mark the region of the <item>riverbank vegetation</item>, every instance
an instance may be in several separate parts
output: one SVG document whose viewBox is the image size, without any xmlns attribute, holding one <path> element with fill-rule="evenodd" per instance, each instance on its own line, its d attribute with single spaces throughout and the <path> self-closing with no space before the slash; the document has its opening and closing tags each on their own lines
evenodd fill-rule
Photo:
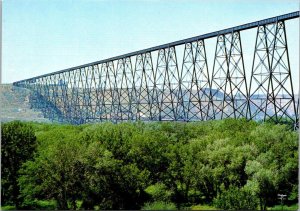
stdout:
<svg viewBox="0 0 300 211">
<path fill-rule="evenodd" d="M 2 206 L 12 206 L 17 209 L 144 209 L 203 209 L 266 209 L 280 204 L 277 194 L 286 194 L 285 206 L 297 207 L 298 191 L 298 134 L 285 125 L 275 125 L 271 123 L 259 123 L 242 119 L 228 119 L 224 120 L 188 123 L 172 122 L 145 123 L 141 122 L 115 124 L 109 123 L 89 124 L 77 126 L 53 124 L 14 122 L 4 123 L 1 127 L 1 147 L 2 163 L 1 182 Z"/>
</svg>

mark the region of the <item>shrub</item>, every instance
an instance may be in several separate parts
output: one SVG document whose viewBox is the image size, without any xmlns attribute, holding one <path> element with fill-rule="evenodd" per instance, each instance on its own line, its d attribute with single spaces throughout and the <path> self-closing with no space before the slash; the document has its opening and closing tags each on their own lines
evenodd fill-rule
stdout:
<svg viewBox="0 0 300 211">
<path fill-rule="evenodd" d="M 229 189 L 224 191 L 214 199 L 214 205 L 219 208 L 226 210 L 232 209 L 235 210 L 256 210 L 258 205 L 257 197 L 253 195 L 249 192 L 242 188 L 240 190 L 238 187 L 232 186 Z"/>
</svg>

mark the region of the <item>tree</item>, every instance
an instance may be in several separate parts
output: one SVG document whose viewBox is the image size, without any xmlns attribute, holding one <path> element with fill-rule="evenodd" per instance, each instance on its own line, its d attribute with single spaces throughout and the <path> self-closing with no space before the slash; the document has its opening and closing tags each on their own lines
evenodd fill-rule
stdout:
<svg viewBox="0 0 300 211">
<path fill-rule="evenodd" d="M 168 122 L 136 123 L 126 123 L 116 124 L 106 123 L 77 126 L 65 125 L 45 125 L 29 123 L 35 128 L 38 146 L 33 158 L 24 162 L 19 173 L 19 181 L 23 203 L 28 208 L 34 209 L 38 208 L 38 200 L 49 200 L 57 201 L 52 205 L 59 209 L 139 209 L 143 207 L 149 209 L 163 207 L 174 207 L 181 208 L 197 204 L 207 204 L 218 203 L 218 208 L 229 209 L 255 209 L 259 201 L 262 209 L 277 203 L 277 193 L 287 194 L 290 203 L 295 203 L 297 198 L 298 182 L 298 138 L 296 133 L 289 130 L 284 126 L 268 124 L 259 124 L 252 121 L 228 119 L 229 120 L 187 123 Z"/>
<path fill-rule="evenodd" d="M 263 166 L 260 162 L 256 161 L 248 161 L 247 165 L 245 170 L 250 177 L 250 178 L 245 186 L 245 189 L 249 190 L 250 192 L 254 194 L 259 198 L 259 202 L 261 210 L 266 210 L 267 205 L 271 205 L 277 197 L 276 186 L 276 182 L 278 175 L 277 170 L 272 167 L 270 168 Z"/>
<path fill-rule="evenodd" d="M 58 209 L 67 209 L 70 207 L 76 210 L 76 202 L 80 197 L 82 188 L 83 174 L 83 166 L 81 162 L 81 158 L 84 152 L 85 148 L 83 143 L 81 143 L 77 135 L 76 131 L 71 128 L 59 128 L 48 132 L 44 136 L 40 138 L 41 143 L 38 149 L 38 152 L 34 159 L 25 163 L 20 171 L 20 176 L 19 181 L 21 189 L 21 193 L 24 198 L 27 208 L 33 209 L 35 205 L 31 203 L 37 199 L 55 199 L 58 205 Z M 68 202 L 70 202 L 70 206 L 68 206 Z"/>
<path fill-rule="evenodd" d="M 261 209 L 265 209 L 268 206 L 272 206 L 278 203 L 277 196 L 278 193 L 282 193 L 288 195 L 290 200 L 296 202 L 297 200 L 297 195 L 294 190 L 296 190 L 298 182 L 298 177 L 297 173 L 298 169 L 298 138 L 298 134 L 287 129 L 287 126 L 283 125 L 274 125 L 266 123 L 253 130 L 250 137 L 257 147 L 260 152 L 259 157 L 258 155 L 254 161 L 247 161 L 245 171 L 249 178 L 246 186 L 251 190 L 256 193 L 260 200 Z"/>
<path fill-rule="evenodd" d="M 88 147 L 84 158 L 85 171 L 84 175 L 83 206 L 84 209 L 93 209 L 97 206 L 101 209 L 139 209 L 144 202 L 146 195 L 144 191 L 145 187 L 147 187 L 148 183 L 149 172 L 146 170 L 141 170 L 134 164 L 126 164 L 122 161 L 114 158 L 111 152 L 98 142 L 94 142 Z"/>
<path fill-rule="evenodd" d="M 21 201 L 19 197 L 19 190 L 18 179 L 19 175 L 18 172 L 24 162 L 33 157 L 33 154 L 36 148 L 36 138 L 32 127 L 26 124 L 19 121 L 12 121 L 14 122 L 4 123 L 1 128 L 1 158 L 2 156 L 1 167 L 2 171 L 1 172 L 1 192 L 3 204 L 14 204 L 18 208 L 20 207 Z"/>
</svg>

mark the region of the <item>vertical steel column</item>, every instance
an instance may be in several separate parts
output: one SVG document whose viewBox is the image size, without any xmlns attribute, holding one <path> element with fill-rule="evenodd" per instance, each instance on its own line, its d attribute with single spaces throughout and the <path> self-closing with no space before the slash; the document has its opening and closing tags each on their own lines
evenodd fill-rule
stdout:
<svg viewBox="0 0 300 211">
<path fill-rule="evenodd" d="M 66 97 L 68 97 L 67 93 L 68 89 L 68 81 L 66 77 L 67 72 L 66 74 L 65 72 L 61 74 L 60 73 L 61 87 L 61 101 L 62 105 L 60 121 L 64 122 L 65 120 L 66 122 L 67 108 L 69 99 Z"/>
<path fill-rule="evenodd" d="M 111 97 L 110 102 L 111 102 L 110 107 L 110 120 L 113 122 L 117 122 L 117 115 L 118 101 L 118 92 L 116 82 L 116 75 L 114 66 L 114 62 L 113 61 L 109 61 L 107 64 L 107 73 L 109 77 L 109 84 L 111 93 Z"/>
<path fill-rule="evenodd" d="M 136 115 L 135 119 L 138 120 L 139 120 L 144 117 L 144 114 L 145 110 L 144 105 L 146 100 L 144 95 L 145 95 L 144 91 L 145 87 L 145 84 L 143 84 L 143 70 L 144 66 L 143 64 L 144 58 L 144 54 L 140 54 L 136 56 L 134 79 L 135 85 L 136 106 Z"/>
<path fill-rule="evenodd" d="M 133 77 L 133 73 L 131 61 L 131 57 L 126 57 L 125 60 L 124 75 L 124 79 L 122 80 L 126 80 L 126 114 L 126 120 L 132 120 L 133 118 L 132 103 L 134 95 L 133 92 L 134 82 Z"/>
<path fill-rule="evenodd" d="M 119 112 L 120 112 L 119 116 L 121 117 L 121 120 L 130 120 L 131 118 L 131 98 L 130 100 L 131 96 L 129 89 L 131 83 L 132 85 L 131 74 L 132 70 L 127 68 L 131 66 L 128 65 L 128 58 L 124 58 L 123 60 L 122 58 L 122 64 L 120 68 L 121 68 L 122 72 L 120 84 L 120 90 L 119 94 L 120 100 L 120 108 Z"/>
<path fill-rule="evenodd" d="M 160 49 L 158 52 L 157 63 L 156 74 L 155 78 L 157 90 L 156 95 L 157 95 L 156 99 L 157 99 L 158 108 L 159 112 L 158 117 L 159 121 L 165 120 L 166 119 L 165 106 L 165 101 L 166 101 L 164 96 L 165 88 L 165 77 L 167 68 L 166 57 L 166 50 L 164 49 Z"/>
<path fill-rule="evenodd" d="M 154 81 L 153 80 L 153 70 L 151 53 L 150 52 L 146 52 L 143 57 L 143 62 L 142 81 L 142 86 L 144 85 L 145 87 L 143 91 L 142 95 L 145 95 L 144 99 L 145 99 L 144 109 L 143 116 L 144 114 L 143 120 L 149 121 L 153 119 L 153 115 L 151 109 L 152 100 L 151 95 L 151 91 L 153 88 Z"/>
<path fill-rule="evenodd" d="M 98 64 L 97 66 L 98 74 L 97 78 L 98 83 L 96 87 L 97 93 L 98 102 L 97 103 L 98 108 L 97 111 L 99 115 L 100 122 L 105 121 L 107 118 L 105 108 L 105 102 L 103 101 L 104 97 L 105 87 L 105 81 L 106 73 L 107 72 L 103 71 L 103 67 L 105 64 L 105 63 L 103 64 Z"/>
<path fill-rule="evenodd" d="M 93 121 L 101 121 L 101 116 L 99 110 L 100 112 L 100 95 L 98 87 L 100 83 L 99 78 L 99 70 L 98 65 L 92 65 L 91 78 L 91 88 L 93 95 L 92 93 L 92 98 L 91 100 L 93 104 L 92 109 L 93 107 Z"/>
<path fill-rule="evenodd" d="M 186 43 L 185 46 L 181 74 L 180 78 L 181 82 L 181 97 L 180 102 L 184 110 L 185 121 L 206 120 L 208 118 L 208 114 L 210 107 L 210 90 L 209 79 L 204 41 L 200 40 L 192 43 Z"/>
<path fill-rule="evenodd" d="M 65 108 L 64 109 L 64 121 L 66 122 L 70 122 L 70 109 L 71 97 L 72 85 L 71 72 L 69 71 L 64 73 L 64 79 L 66 82 L 64 99 Z"/>
<path fill-rule="evenodd" d="M 283 21 L 266 26 L 262 26 L 258 28 L 257 38 L 254 58 L 250 85 L 252 89 L 250 91 L 250 104 L 251 102 L 250 118 L 259 119 L 264 119 L 271 118 L 276 121 L 292 121 L 296 124 L 297 120 L 296 107 L 293 88 L 288 53 L 288 49 L 286 39 L 285 26 Z M 257 56 L 261 60 L 257 63 L 255 60 Z M 253 85 L 257 85 L 257 88 L 253 87 Z"/>
<path fill-rule="evenodd" d="M 79 78 L 80 70 L 78 69 L 71 71 L 73 72 L 72 77 L 72 88 L 71 105 L 71 113 L 72 123 L 75 124 L 80 124 L 80 115 L 79 98 Z"/>
<path fill-rule="evenodd" d="M 156 64 L 156 68 L 153 67 L 153 75 L 152 73 L 153 80 L 153 88 L 151 92 L 151 101 L 152 99 L 151 106 L 152 116 L 152 120 L 156 121 L 160 121 L 161 119 L 161 100 L 160 95 L 161 97 L 161 91 L 163 82 L 163 78 L 161 69 L 163 69 L 162 62 L 164 59 L 164 50 L 159 50 L 158 53 Z M 151 56 L 151 62 L 153 65 L 152 57 L 152 53 Z"/>
<path fill-rule="evenodd" d="M 195 81 L 198 95 L 198 101 L 199 107 L 201 114 L 201 118 L 200 120 L 209 120 L 213 119 L 213 110 L 211 88 L 211 81 L 210 79 L 208 67 L 204 40 L 200 40 L 193 44 L 195 52 L 194 66 L 193 81 Z M 198 117 L 197 115 L 198 119 L 199 120 L 199 115 Z"/>
<path fill-rule="evenodd" d="M 212 100 L 214 116 L 214 119 L 221 119 L 224 117 L 229 117 L 232 112 L 232 107 L 230 103 L 230 92 L 229 95 L 226 91 L 226 86 L 228 83 L 228 65 L 227 52 L 225 40 L 225 35 L 219 35 L 217 38 L 217 42 L 216 46 L 214 62 L 213 67 L 212 79 L 211 88 Z"/>
<path fill-rule="evenodd" d="M 195 89 L 197 85 L 194 80 L 197 79 L 193 77 L 195 61 L 194 63 L 193 48 L 193 47 L 192 43 L 186 43 L 185 46 L 184 50 L 182 66 L 179 79 L 180 87 L 179 91 L 180 95 L 180 97 L 178 100 L 180 106 L 179 107 L 180 111 L 179 112 L 184 114 L 180 117 L 185 121 L 187 121 L 191 119 L 195 116 L 200 113 L 199 105 L 195 99 L 198 92 Z"/>
<path fill-rule="evenodd" d="M 125 68 L 124 59 L 119 59 L 117 62 L 116 70 L 115 75 L 115 82 L 116 98 L 114 98 L 115 103 L 117 104 L 116 109 L 116 115 L 117 121 L 122 121 L 124 117 L 123 114 L 126 108 L 123 107 L 123 103 L 125 103 L 126 99 L 124 95 L 125 95 L 125 91 L 122 90 L 127 88 L 126 87 L 126 84 L 121 83 L 123 82 L 124 68 Z M 123 87 L 124 85 L 125 87 Z"/>
<path fill-rule="evenodd" d="M 272 89 L 273 103 L 275 108 L 276 122 L 285 121 L 293 121 L 294 123 L 298 122 L 296 112 L 296 106 L 292 81 L 287 42 L 285 25 L 283 21 L 276 23 L 276 31 L 274 41 L 274 46 L 273 50 L 271 68 L 272 66 L 271 73 Z"/>
<path fill-rule="evenodd" d="M 177 120 L 178 116 L 177 114 L 178 92 L 179 88 L 178 77 L 178 68 L 177 63 L 176 52 L 175 47 L 169 47 L 168 49 L 164 49 L 167 51 L 166 56 L 166 65 L 164 81 L 164 86 L 162 95 L 163 103 L 164 108 L 165 120 Z"/>
<path fill-rule="evenodd" d="M 148 111 L 147 112 L 149 116 L 148 116 L 147 120 L 154 120 L 156 119 L 157 109 L 155 101 L 154 103 L 153 95 L 153 91 L 155 88 L 155 80 L 153 64 L 152 60 L 152 56 L 151 52 L 147 52 L 145 55 L 144 59 L 144 63 L 145 77 L 147 89 L 147 100 L 148 104 L 147 107 Z"/>
<path fill-rule="evenodd" d="M 248 98 L 248 89 L 246 81 L 246 77 L 244 65 L 243 55 L 241 41 L 240 32 L 236 31 L 231 33 L 229 37 L 227 34 L 226 40 L 230 43 L 229 53 L 228 57 L 228 70 L 227 79 L 228 77 L 227 83 L 227 87 L 231 89 L 229 90 L 231 94 L 229 95 L 231 103 L 231 107 L 233 114 L 234 118 L 242 118 L 242 117 L 246 118 L 247 114 L 247 111 L 249 107 Z"/>
<path fill-rule="evenodd" d="M 77 89 L 76 104 L 77 115 L 78 119 L 77 120 L 77 124 L 81 124 L 85 122 L 84 119 L 83 106 L 84 100 L 83 102 L 84 96 L 84 92 L 83 87 L 84 87 L 83 83 L 82 74 L 82 68 L 79 68 L 77 71 L 77 79 L 78 85 Z"/>
<path fill-rule="evenodd" d="M 108 67 L 108 63 L 103 63 L 101 67 L 101 77 L 103 77 L 102 82 L 100 86 L 102 95 L 101 104 L 101 109 L 102 119 L 107 120 L 111 120 L 112 118 L 112 106 L 113 92 L 111 84 L 111 79 L 110 74 L 113 74 L 109 71 Z"/>
<path fill-rule="evenodd" d="M 274 38 L 271 37 L 275 35 L 274 34 L 275 24 L 271 24 L 270 26 L 259 26 L 257 30 L 256 42 L 255 47 L 252 67 L 252 71 L 250 81 L 249 95 L 250 105 L 250 111 L 249 109 L 250 114 L 249 118 L 257 120 L 264 120 L 268 117 L 272 117 L 274 113 L 268 105 L 270 104 L 269 96 L 270 96 L 269 90 L 270 82 L 271 63 L 270 59 L 272 50 L 272 45 Z"/>
<path fill-rule="evenodd" d="M 49 114 L 50 116 L 50 118 L 53 122 L 55 119 L 55 105 L 56 107 L 55 102 L 55 86 L 53 76 L 50 76 L 49 78 L 50 94 L 50 101 L 49 106 L 50 110 Z"/>
<path fill-rule="evenodd" d="M 137 115 L 136 117 L 137 111 L 137 96 L 138 98 L 137 87 L 135 78 L 136 74 L 136 70 L 134 66 L 133 68 L 133 60 L 136 60 L 137 56 L 132 56 L 134 57 L 129 57 L 128 62 L 127 60 L 128 67 L 131 71 L 130 76 L 131 74 L 132 85 L 131 83 L 130 104 L 131 108 L 130 109 L 132 113 L 131 112 L 131 116 L 130 120 L 134 121 L 135 120 L 137 119 Z"/>
</svg>

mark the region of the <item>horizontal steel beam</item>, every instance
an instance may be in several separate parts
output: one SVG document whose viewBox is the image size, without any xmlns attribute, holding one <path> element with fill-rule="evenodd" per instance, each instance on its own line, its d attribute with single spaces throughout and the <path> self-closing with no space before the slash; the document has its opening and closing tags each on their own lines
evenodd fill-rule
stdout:
<svg viewBox="0 0 300 211">
<path fill-rule="evenodd" d="M 259 21 L 249 23 L 238 26 L 225 29 L 205 34 L 185 39 L 165 44 L 133 52 L 114 57 L 82 65 L 65 69 L 58 71 L 38 76 L 32 78 L 26 79 L 12 83 L 15 85 L 22 82 L 29 81 L 33 81 L 40 78 L 61 73 L 87 67 L 90 66 L 108 62 L 125 58 L 141 54 L 158 50 L 187 43 L 210 38 L 215 37 L 222 34 L 226 34 L 230 33 L 234 31 L 241 31 L 257 27 L 263 25 L 271 24 L 280 21 L 297 18 L 299 17 L 299 11 L 295 11 L 297 12 L 294 12 L 278 16 L 261 20 Z"/>
</svg>

